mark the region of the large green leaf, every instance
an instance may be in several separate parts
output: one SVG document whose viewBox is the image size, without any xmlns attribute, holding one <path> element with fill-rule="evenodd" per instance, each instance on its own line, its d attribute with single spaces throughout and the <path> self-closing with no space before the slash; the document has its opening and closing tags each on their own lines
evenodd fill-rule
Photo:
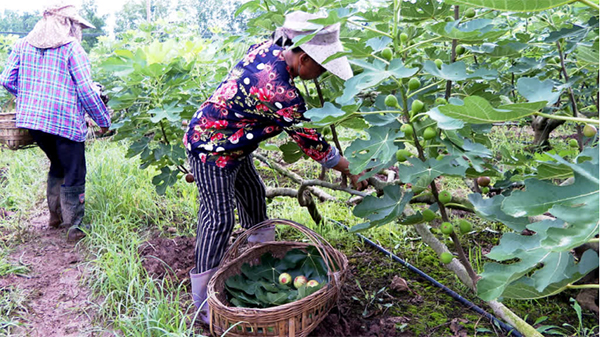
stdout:
<svg viewBox="0 0 600 337">
<path fill-rule="evenodd" d="M 447 15 L 451 8 L 451 6 L 447 4 L 436 1 L 419 1 L 414 3 L 410 2 L 402 2 L 401 11 L 400 15 L 404 21 L 415 21 L 426 20 Z"/>
<path fill-rule="evenodd" d="M 489 199 L 485 199 L 479 194 L 470 194 L 468 197 L 470 202 L 472 203 L 475 211 L 480 217 L 492 221 L 499 221 L 515 231 L 519 232 L 525 229 L 529 222 L 529 220 L 525 217 L 517 218 L 509 215 L 502 211 L 501 207 L 505 197 L 502 195 L 497 195 Z"/>
<path fill-rule="evenodd" d="M 482 278 L 478 283 L 478 295 L 485 300 L 493 300 L 502 296 L 509 296 L 515 298 L 537 298 L 552 295 L 559 289 L 570 283 L 575 282 L 592 270 L 598 267 L 598 256 L 595 252 L 589 253 L 576 264 L 574 258 L 568 251 L 560 252 L 553 252 L 541 243 L 547 235 L 547 230 L 554 228 L 559 228 L 563 226 L 563 221 L 551 221 L 547 220 L 537 224 L 534 228 L 539 231 L 530 236 L 519 235 L 515 233 L 508 233 L 503 236 L 499 245 L 493 248 L 487 257 L 498 261 L 519 260 L 510 264 L 488 263 L 484 266 Z"/>
<path fill-rule="evenodd" d="M 448 3 L 493 9 L 502 11 L 521 12 L 531 12 L 540 11 L 560 6 L 572 2 L 572 0 L 538 0 L 534 1 L 528 0 L 444 0 Z"/>
<path fill-rule="evenodd" d="M 496 108 L 492 107 L 488 101 L 483 98 L 476 96 L 470 96 L 465 98 L 462 105 L 449 104 L 438 107 L 439 111 L 444 115 L 470 123 L 475 124 L 486 124 L 516 120 L 530 115 L 542 109 L 546 104 L 546 102 L 521 103 L 515 104 L 503 105 Z"/>
<path fill-rule="evenodd" d="M 562 89 L 558 91 L 554 91 L 554 84 L 552 80 L 548 79 L 542 82 L 537 78 L 520 77 L 517 82 L 517 91 L 523 96 L 530 102 L 546 101 L 548 105 L 553 105 L 558 99 L 562 93 Z"/>
<path fill-rule="evenodd" d="M 503 202 L 502 210 L 508 214 L 516 217 L 540 215 L 544 213 L 556 205 L 561 205 L 569 207 L 577 207 L 584 204 L 593 204 L 598 206 L 599 185 L 598 174 L 599 166 L 590 162 L 586 162 L 575 165 L 563 162 L 563 164 L 567 164 L 573 168 L 575 180 L 573 184 L 565 186 L 559 186 L 550 182 L 540 181 L 536 179 L 528 179 L 524 182 L 526 187 L 525 191 L 516 191 L 508 198 Z M 594 213 L 598 217 L 598 210 Z"/>
<path fill-rule="evenodd" d="M 172 170 L 168 167 L 161 167 L 161 173 L 153 177 L 152 182 L 155 185 L 157 193 L 160 195 L 164 195 L 167 187 L 174 185 L 177 180 L 178 173 L 180 172 L 176 170 Z"/>
<path fill-rule="evenodd" d="M 363 90 L 373 87 L 385 80 L 393 76 L 395 78 L 403 78 L 410 77 L 418 71 L 418 68 L 405 68 L 401 59 L 395 59 L 391 61 L 389 65 L 380 60 L 376 59 L 373 63 L 361 60 L 353 60 L 352 63 L 364 69 L 363 72 L 350 78 L 345 84 L 344 94 L 336 99 L 336 103 L 344 104 L 352 99 Z"/>
<path fill-rule="evenodd" d="M 343 119 L 347 118 L 354 113 L 353 109 L 349 109 L 349 111 L 346 111 L 341 108 L 336 107 L 336 106 L 329 102 L 326 102 L 322 108 L 315 108 L 311 109 L 304 113 L 305 117 L 311 120 L 307 127 L 314 126 L 327 126 L 335 123 Z"/>
<path fill-rule="evenodd" d="M 358 231 L 386 224 L 395 220 L 401 217 L 406 206 L 412 197 L 414 193 L 404 191 L 399 185 L 391 185 L 384 188 L 384 194 L 382 198 L 378 198 L 373 196 L 366 196 L 361 203 L 354 208 L 353 213 L 355 215 L 369 220 L 369 223 L 355 226 L 350 230 L 354 231 Z"/>
<path fill-rule="evenodd" d="M 466 167 L 457 165 L 453 156 L 446 156 L 441 160 L 436 160 L 435 158 L 431 158 L 424 162 L 417 158 L 409 158 L 408 161 L 412 166 L 400 165 L 398 169 L 398 174 L 401 181 L 405 183 L 418 184 L 421 186 L 427 186 L 436 178 L 442 175 L 464 177 L 466 169 Z"/>
<path fill-rule="evenodd" d="M 404 135 L 399 129 L 399 123 L 395 122 L 387 126 L 377 127 L 373 127 L 369 129 L 369 134 L 370 138 L 366 140 L 360 139 L 354 141 L 345 151 L 345 156 L 350 163 L 351 173 L 357 174 L 365 170 L 371 161 L 376 160 L 386 163 L 390 161 L 395 154 L 397 147 L 394 143 L 395 138 L 399 138 Z"/>
<path fill-rule="evenodd" d="M 497 71 L 493 70 L 483 69 L 479 69 L 471 74 L 467 74 L 466 67 L 465 63 L 461 61 L 448 64 L 442 64 L 441 69 L 438 69 L 434 62 L 427 60 L 424 64 L 423 69 L 427 72 L 434 76 L 444 79 L 454 81 L 461 81 L 467 79 L 473 78 L 494 79 L 497 77 Z"/>
<path fill-rule="evenodd" d="M 433 33 L 450 39 L 454 39 L 468 42 L 472 42 L 486 40 L 494 40 L 506 34 L 506 30 L 496 30 L 491 19 L 476 19 L 463 23 L 459 20 L 448 22 L 441 22 L 431 25 L 426 26 L 426 29 Z"/>
<path fill-rule="evenodd" d="M 426 113 L 433 120 L 437 122 L 438 129 L 446 130 L 453 130 L 462 129 L 465 125 L 463 121 L 449 117 L 440 113 L 438 107 L 435 107 Z"/>
</svg>

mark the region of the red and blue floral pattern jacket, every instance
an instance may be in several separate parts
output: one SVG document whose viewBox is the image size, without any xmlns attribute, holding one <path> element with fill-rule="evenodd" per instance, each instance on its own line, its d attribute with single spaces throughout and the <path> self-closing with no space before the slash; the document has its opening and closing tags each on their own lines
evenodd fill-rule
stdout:
<svg viewBox="0 0 600 337">
<path fill-rule="evenodd" d="M 303 114 L 306 110 L 305 103 L 294 83 L 283 55 L 284 49 L 268 41 L 250 47 L 246 55 L 234 68 L 209 99 L 203 103 L 190 122 L 183 141 L 187 151 L 199 157 L 202 162 L 212 164 L 222 168 L 236 166 L 240 160 L 257 149 L 261 141 L 276 136 L 285 130 L 308 156 L 327 167 L 333 167 L 338 163 L 340 156 L 339 151 L 334 147 L 329 145 L 315 129 L 297 127 L 296 124 L 307 121 Z"/>
</svg>

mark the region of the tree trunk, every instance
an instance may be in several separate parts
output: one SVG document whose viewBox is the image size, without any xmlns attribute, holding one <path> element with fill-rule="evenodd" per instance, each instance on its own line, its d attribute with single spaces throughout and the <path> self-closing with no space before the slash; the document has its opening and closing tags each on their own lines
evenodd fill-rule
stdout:
<svg viewBox="0 0 600 337">
<path fill-rule="evenodd" d="M 549 137 L 552 131 L 565 122 L 564 120 L 549 119 L 544 117 L 537 116 L 533 118 L 531 125 L 534 132 L 534 136 L 533 147 L 541 149 L 545 151 L 551 149 L 549 141 Z"/>
</svg>

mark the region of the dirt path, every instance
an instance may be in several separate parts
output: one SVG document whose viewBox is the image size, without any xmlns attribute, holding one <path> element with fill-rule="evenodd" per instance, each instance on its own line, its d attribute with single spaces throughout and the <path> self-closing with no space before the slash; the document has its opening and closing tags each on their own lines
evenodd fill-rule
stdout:
<svg viewBox="0 0 600 337">
<path fill-rule="evenodd" d="M 52 229 L 47 226 L 48 213 L 37 216 L 31 220 L 30 232 L 25 243 L 20 244 L 10 253 L 10 259 L 14 264 L 21 262 L 29 268 L 30 272 L 23 276 L 13 275 L 0 277 L 0 289 L 13 289 L 17 287 L 27 292 L 27 299 L 26 304 L 27 312 L 22 315 L 23 326 L 13 331 L 14 335 L 21 336 L 99 336 L 98 329 L 91 324 L 93 313 L 89 299 L 90 295 L 89 290 L 80 284 L 84 270 L 83 259 L 76 244 L 66 243 L 65 229 Z"/>
</svg>

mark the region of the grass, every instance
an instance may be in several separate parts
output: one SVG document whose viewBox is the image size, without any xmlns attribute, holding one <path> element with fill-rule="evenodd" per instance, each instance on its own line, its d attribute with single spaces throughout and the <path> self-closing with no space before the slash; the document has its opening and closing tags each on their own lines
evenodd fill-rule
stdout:
<svg viewBox="0 0 600 337">
<path fill-rule="evenodd" d="M 86 155 L 88 165 L 87 186 L 86 222 L 94 225 L 93 232 L 80 243 L 87 254 L 87 267 L 89 271 L 86 283 L 92 290 L 100 324 L 109 332 L 130 336 L 188 336 L 201 332 L 194 324 L 193 307 L 188 291 L 183 285 L 151 279 L 141 264 L 138 247 L 151 236 L 174 228 L 178 235 L 195 236 L 197 206 L 195 185 L 179 181 L 162 196 L 158 196 L 152 183 L 153 171 L 140 169 L 137 158 L 125 159 L 126 144 L 103 141 L 88 142 Z M 39 148 L 13 152 L 3 151 L 0 160 L 0 207 L 16 213 L 10 220 L 0 223 L 0 238 L 14 246 L 21 241 L 7 238 L 23 237 L 27 231 L 27 219 L 37 213 L 44 200 L 44 186 L 48 163 Z M 364 234 L 461 294 L 468 293 L 465 287 L 460 285 L 455 276 L 444 269 L 431 249 L 421 242 L 413 227 L 390 224 L 370 230 Z M 316 226 L 305 209 L 299 206 L 297 200 L 278 196 L 268 202 L 269 217 L 290 219 L 308 226 L 349 255 L 366 249 L 365 245 L 353 235 L 328 221 Z M 425 283 L 415 283 L 415 291 L 425 295 L 425 303 L 420 306 L 404 304 L 389 308 L 390 313 L 401 316 L 406 313 L 423 318 L 402 328 L 406 331 L 428 331 L 428 324 L 440 323 L 444 317 L 422 316 L 424 312 L 441 312 L 452 309 L 456 304 L 447 300 L 438 303 L 438 292 Z M 497 224 L 486 222 L 472 215 L 466 215 L 474 225 L 474 232 L 461 237 L 477 272 L 481 272 L 485 259 L 481 251 L 496 244 L 503 228 Z M 524 315 L 535 305 L 540 314 L 529 318 L 532 322 L 545 315 L 552 324 L 570 323 L 577 327 L 577 320 L 571 307 L 557 306 L 551 298 L 534 302 L 510 301 L 507 306 Z M 351 208 L 343 204 L 350 197 L 341 192 L 327 191 L 342 201 L 318 203 L 319 212 L 327 219 L 338 220 L 351 227 L 364 221 L 352 215 Z M 27 294 L 16 288 L 8 292 L 2 291 L 0 295 L 18 297 L 7 306 L 0 300 L 0 324 L 18 324 L 19 315 L 23 312 Z M 405 273 L 399 265 L 387 266 L 364 266 L 360 271 L 384 280 L 395 273 Z M 289 167 L 297 172 L 303 172 L 308 179 L 317 178 L 320 172 L 318 164 L 305 159 Z M 0 273 L 25 273 L 23 267 L 8 263 L 4 255 L 0 255 Z M 444 179 L 441 183 L 444 189 L 468 191 L 461 179 Z M 278 238 L 304 240 L 301 235 L 288 228 L 278 228 Z M 292 187 L 288 179 L 276 175 L 278 179 L 264 179 L 272 187 Z M 495 142 L 505 142 L 516 135 L 497 132 Z M 274 177 L 273 171 L 261 163 L 258 168 L 262 175 Z M 331 181 L 337 176 L 330 171 L 326 178 Z M 451 245 L 448 239 L 439 234 L 440 239 Z M 582 325 L 589 326 L 589 317 Z M 471 293 L 470 299 L 477 300 Z"/>
</svg>

